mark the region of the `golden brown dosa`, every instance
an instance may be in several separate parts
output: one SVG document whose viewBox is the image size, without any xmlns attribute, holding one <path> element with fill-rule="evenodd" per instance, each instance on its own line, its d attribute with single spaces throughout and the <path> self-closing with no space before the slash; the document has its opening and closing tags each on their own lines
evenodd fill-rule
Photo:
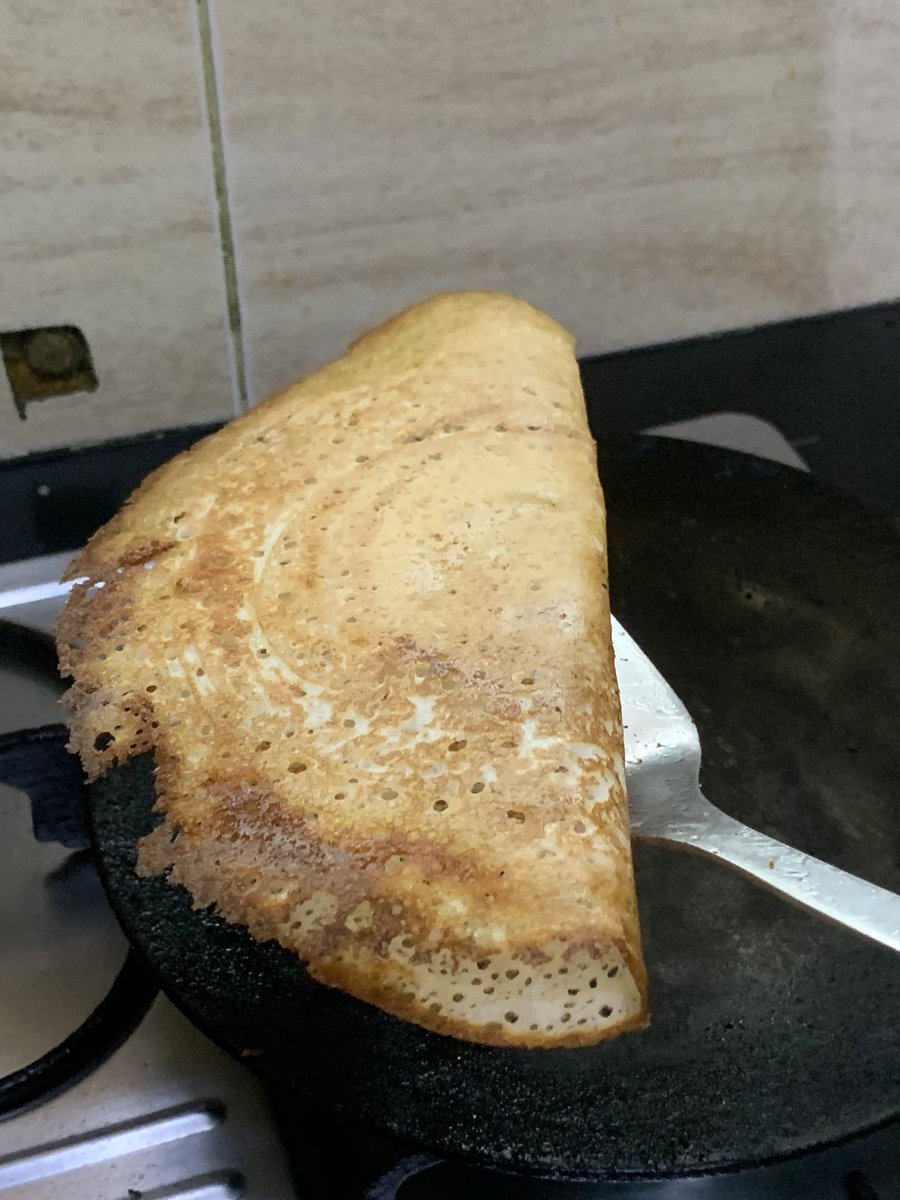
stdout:
<svg viewBox="0 0 900 1200">
<path fill-rule="evenodd" d="M 70 576 L 84 578 L 72 594 L 57 631 L 63 672 L 75 678 L 70 693 L 72 740 L 91 778 L 131 755 L 154 749 L 161 826 L 139 845 L 140 871 L 161 872 L 260 940 L 274 938 L 303 958 L 316 978 L 435 1031 L 486 1043 L 525 1046 L 580 1045 L 645 1023 L 647 1011 L 625 800 L 621 722 L 610 634 L 603 504 L 571 337 L 528 304 L 500 294 L 443 295 L 401 314 L 355 343 L 345 357 L 276 396 L 155 472 L 75 560 Z"/>
</svg>

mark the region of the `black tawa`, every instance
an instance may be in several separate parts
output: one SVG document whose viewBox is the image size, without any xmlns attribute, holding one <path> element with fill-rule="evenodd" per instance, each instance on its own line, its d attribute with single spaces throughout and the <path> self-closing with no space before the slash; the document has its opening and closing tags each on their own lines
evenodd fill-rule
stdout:
<svg viewBox="0 0 900 1200">
<path fill-rule="evenodd" d="M 104 881 L 123 927 L 173 1000 L 216 1041 L 262 1076 L 362 1124 L 477 1163 L 558 1178 L 658 1178 L 754 1165 L 819 1147 L 895 1120 L 900 1110 L 900 957 L 796 908 L 717 863 L 673 849 L 636 845 L 636 871 L 653 1010 L 652 1028 L 585 1049 L 538 1051 L 481 1047 L 430 1033 L 310 980 L 298 960 L 274 943 L 259 944 L 208 910 L 194 912 L 183 889 L 134 875 L 135 842 L 154 826 L 152 763 L 145 755 L 113 770 L 91 789 L 92 833 Z M 613 605 L 618 617 L 674 686 L 699 725 L 704 755 L 703 786 L 713 803 L 763 831 L 885 887 L 899 890 L 897 715 L 900 710 L 900 536 L 897 523 L 793 470 L 718 450 L 654 438 L 602 449 L 599 468 L 607 496 Z"/>
</svg>

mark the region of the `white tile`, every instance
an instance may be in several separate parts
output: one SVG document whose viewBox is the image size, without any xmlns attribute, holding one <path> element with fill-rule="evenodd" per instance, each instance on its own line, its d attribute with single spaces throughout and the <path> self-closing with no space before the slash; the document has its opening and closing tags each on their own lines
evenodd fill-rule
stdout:
<svg viewBox="0 0 900 1200">
<path fill-rule="evenodd" d="M 444 287 L 503 287 L 530 298 L 574 329 L 585 354 L 884 298 L 900 293 L 900 10 L 889 1 L 639 0 L 618 4 L 584 0 L 459 0 L 451 6 L 412 0 L 320 0 L 300 5 L 271 0 L 216 0 L 217 41 L 251 393 L 258 397 L 342 348 L 349 335 L 407 302 Z"/>
<path fill-rule="evenodd" d="M 151 4 L 124 5 L 111 0 L 6 0 L 0 32 L 0 330 L 64 323 L 80 326 L 90 345 L 100 386 L 94 394 L 60 397 L 29 405 L 24 423 L 14 412 L 5 376 L 0 372 L 0 454 L 5 455 L 232 414 L 234 406 L 221 261 L 193 0 L 158 0 Z"/>
</svg>

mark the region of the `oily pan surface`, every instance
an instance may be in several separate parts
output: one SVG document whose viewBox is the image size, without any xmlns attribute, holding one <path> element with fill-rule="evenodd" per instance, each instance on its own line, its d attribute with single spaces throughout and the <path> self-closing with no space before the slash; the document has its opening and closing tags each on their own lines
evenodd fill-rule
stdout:
<svg viewBox="0 0 900 1200">
<path fill-rule="evenodd" d="M 433 1030 L 497 1044 L 581 1044 L 645 1023 L 646 1006 L 624 793 L 620 718 L 610 639 L 603 504 L 570 337 L 522 301 L 481 294 L 440 297 L 403 314 L 355 344 L 347 356 L 253 411 L 156 472 L 76 560 L 71 575 L 86 578 L 70 599 L 59 629 L 62 670 L 73 675 L 71 738 L 91 776 L 152 748 L 161 824 L 140 846 L 139 869 L 184 885 L 195 901 L 298 954 L 316 978 Z"/>
</svg>

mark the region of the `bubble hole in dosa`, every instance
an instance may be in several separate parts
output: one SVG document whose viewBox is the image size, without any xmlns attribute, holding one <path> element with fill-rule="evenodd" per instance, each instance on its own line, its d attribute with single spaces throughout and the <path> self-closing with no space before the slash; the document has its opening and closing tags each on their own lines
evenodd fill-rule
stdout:
<svg viewBox="0 0 900 1200">
<path fill-rule="evenodd" d="M 646 976 L 641 954 L 625 796 L 621 721 L 611 642 L 603 503 L 572 342 L 565 330 L 523 302 L 500 294 L 440 295 L 399 315 L 353 344 L 347 355 L 269 400 L 156 471 L 74 561 L 69 575 L 79 579 L 57 629 L 62 673 L 70 674 L 71 740 L 91 778 L 131 755 L 154 750 L 160 826 L 139 845 L 139 872 L 162 873 L 259 940 L 275 939 L 303 959 L 313 977 L 427 1029 L 474 1041 L 526 1047 L 586 1044 L 646 1023 Z"/>
</svg>

